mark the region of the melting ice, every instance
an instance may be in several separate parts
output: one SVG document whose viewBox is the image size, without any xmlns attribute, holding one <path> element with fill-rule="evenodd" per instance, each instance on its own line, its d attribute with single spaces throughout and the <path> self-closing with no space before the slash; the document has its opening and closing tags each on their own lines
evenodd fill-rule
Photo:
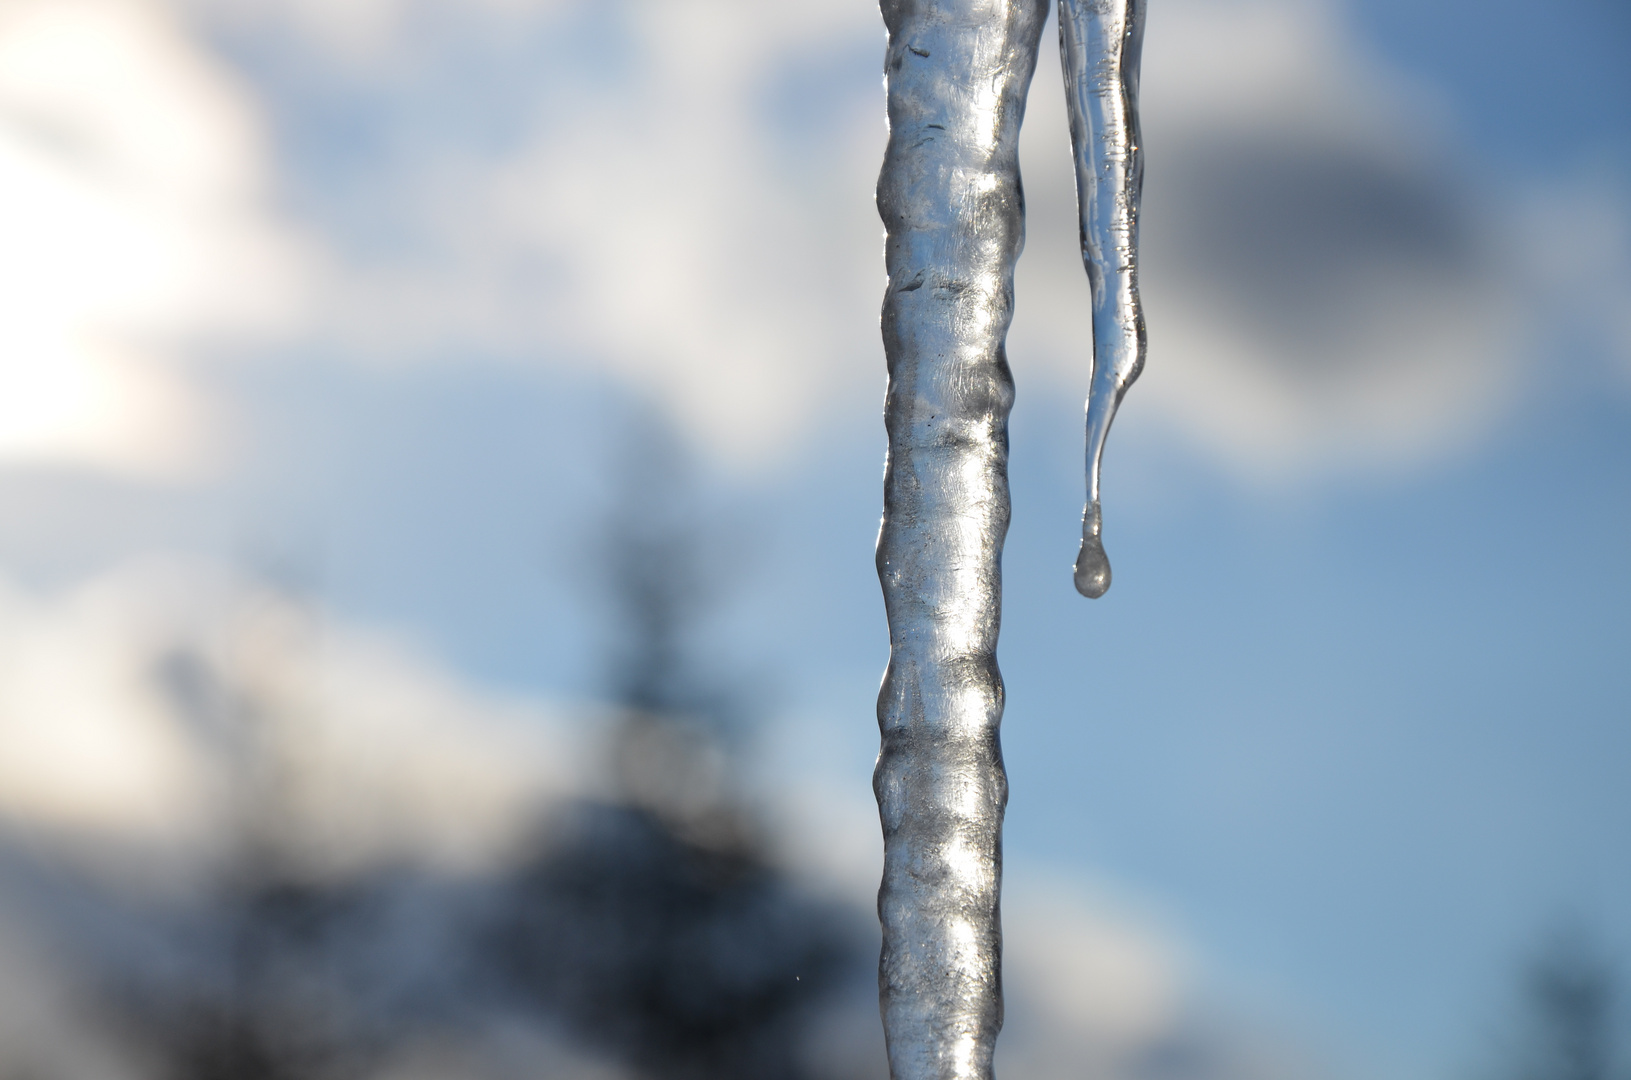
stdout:
<svg viewBox="0 0 1631 1080">
<path fill-rule="evenodd" d="M 1137 283 L 1137 230 L 1142 171 L 1137 98 L 1145 0 L 1059 0 L 1061 51 L 1077 181 L 1082 255 L 1092 290 L 1093 330 L 1092 376 L 1086 410 L 1086 503 L 1083 519 L 1083 540 L 1073 573 L 1077 591 L 1090 598 L 1102 597 L 1111 584 L 1111 569 L 1102 543 L 1099 477 L 1104 444 L 1120 400 L 1143 368 L 1147 339 Z"/>
</svg>

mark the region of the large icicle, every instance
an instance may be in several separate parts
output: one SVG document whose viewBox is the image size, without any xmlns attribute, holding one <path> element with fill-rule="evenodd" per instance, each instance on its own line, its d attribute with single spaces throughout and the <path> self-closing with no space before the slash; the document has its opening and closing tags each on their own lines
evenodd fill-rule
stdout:
<svg viewBox="0 0 1631 1080">
<path fill-rule="evenodd" d="M 1111 585 L 1111 569 L 1102 543 L 1099 477 L 1104 444 L 1121 399 L 1143 367 L 1147 345 L 1137 278 L 1137 237 L 1142 168 L 1137 99 L 1145 0 L 1059 0 L 1060 43 L 1077 179 L 1082 254 L 1092 291 L 1093 331 L 1093 368 L 1086 410 L 1086 465 L 1087 497 L 1083 521 L 1083 538 L 1074 573 L 1076 589 L 1089 598 L 1101 597 Z"/>
<path fill-rule="evenodd" d="M 1004 343 L 1012 312 L 1013 270 L 1023 242 L 1023 206 L 1017 163 L 1017 138 L 1049 0 L 882 0 L 889 37 L 886 63 L 890 136 L 877 196 L 887 233 L 888 288 L 881 321 L 889 372 L 886 411 L 889 451 L 877 562 L 889 619 L 891 655 L 877 707 L 883 743 L 874 778 L 885 840 L 885 869 L 878 903 L 884 934 L 880 995 L 893 1080 L 987 1080 L 1002 1018 L 1000 917 L 1001 825 L 1008 790 L 998 740 L 1004 693 L 995 658 L 1000 612 L 1000 556 L 1009 519 L 1007 419 L 1013 392 Z"/>
</svg>

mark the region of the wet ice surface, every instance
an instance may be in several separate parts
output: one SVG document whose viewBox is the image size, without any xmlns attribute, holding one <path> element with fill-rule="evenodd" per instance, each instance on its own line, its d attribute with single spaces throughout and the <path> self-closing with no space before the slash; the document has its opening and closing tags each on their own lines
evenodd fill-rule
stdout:
<svg viewBox="0 0 1631 1080">
<path fill-rule="evenodd" d="M 1083 520 L 1083 539 L 1073 575 L 1077 591 L 1090 598 L 1102 597 L 1111 584 L 1110 565 L 1102 543 L 1099 477 L 1105 441 L 1121 399 L 1142 369 L 1146 352 L 1145 330 L 1137 279 L 1137 230 L 1143 167 L 1136 107 L 1145 0 L 1059 0 L 1060 44 L 1079 200 L 1082 256 L 1092 290 L 1093 330 L 1092 378 L 1086 410 L 1086 504 Z"/>
<path fill-rule="evenodd" d="M 877 706 L 882 743 L 874 779 L 886 846 L 878 908 L 884 936 L 878 984 L 893 1080 L 989 1080 L 1002 1017 L 1000 920 L 1001 830 L 1008 789 L 998 739 L 1004 697 L 995 655 L 1000 617 L 1002 548 L 1009 520 L 1007 419 L 1014 395 L 1004 344 L 1013 311 L 1013 274 L 1024 236 L 1017 140 L 1049 0 L 886 0 L 889 144 L 878 188 L 878 209 L 888 231 L 882 328 L 890 375 L 885 410 L 889 447 L 877 563 L 888 615 L 892 652 Z"/>
<path fill-rule="evenodd" d="M 1001 554 L 1009 520 L 1007 419 L 1014 395 L 1004 344 L 1012 315 L 1014 267 L 1024 241 L 1024 206 L 1018 167 L 1018 135 L 1048 9 L 1048 0 L 885 0 L 890 141 L 878 188 L 878 208 L 888 231 L 882 328 L 890 374 L 885 413 L 890 446 L 877 562 L 890 622 L 891 654 L 878 706 L 882 743 L 874 780 L 885 838 L 885 866 L 878 906 L 884 934 L 879 987 L 894 1080 L 987 1080 L 1002 1016 L 1000 920 L 1001 830 L 1008 789 L 998 739 L 1004 696 L 995 656 L 1001 605 Z M 1088 410 L 1089 503 L 1076 585 L 1087 596 L 1103 595 L 1110 573 L 1098 540 L 1098 461 L 1115 406 L 1143 360 L 1143 334 L 1133 266 L 1139 173 L 1134 103 L 1141 8 L 1136 0 L 1085 5 L 1062 0 L 1061 45 L 1078 174 L 1083 254 L 1094 292 L 1094 374 Z"/>
</svg>

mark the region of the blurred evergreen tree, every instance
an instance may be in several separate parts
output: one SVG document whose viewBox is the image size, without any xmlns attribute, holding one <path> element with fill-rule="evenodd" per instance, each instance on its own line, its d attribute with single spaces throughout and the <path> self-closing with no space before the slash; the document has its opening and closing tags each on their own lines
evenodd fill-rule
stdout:
<svg viewBox="0 0 1631 1080">
<path fill-rule="evenodd" d="M 1557 929 L 1526 967 L 1523 978 L 1526 1021 L 1520 1035 L 1522 1040 L 1510 1073 L 1517 1080 L 1622 1080 L 1626 1075 L 1618 1065 L 1614 1040 L 1615 975 L 1612 964 L 1589 933 L 1575 925 Z"/>
<path fill-rule="evenodd" d="M 359 1080 L 381 1074 L 414 1040 L 442 1031 L 478 1047 L 496 1028 L 519 1024 L 652 1080 L 807 1080 L 807 1025 L 837 992 L 871 982 L 873 962 L 864 914 L 806 891 L 784 868 L 739 785 L 734 738 L 748 712 L 739 694 L 702 670 L 703 617 L 741 563 L 715 521 L 698 517 L 679 448 L 652 428 L 630 449 L 614 502 L 589 546 L 588 576 L 611 631 L 605 677 L 616 715 L 608 747 L 612 783 L 608 797 L 555 809 L 525 852 L 493 874 L 455 882 L 405 868 L 337 879 L 307 872 L 298 848 L 285 844 L 280 793 L 290 782 L 276 744 L 258 731 L 273 707 L 246 696 L 199 656 L 179 651 L 160 663 L 159 680 L 190 724 L 230 747 L 243 781 L 233 827 L 239 840 L 219 876 L 183 909 L 158 912 L 104 894 L 98 919 L 130 925 L 147 944 L 122 958 L 92 945 L 78 952 L 81 964 L 105 991 L 106 1010 L 153 1080 Z M 557 1075 L 511 1064 L 483 1066 L 481 1075 Z"/>
</svg>

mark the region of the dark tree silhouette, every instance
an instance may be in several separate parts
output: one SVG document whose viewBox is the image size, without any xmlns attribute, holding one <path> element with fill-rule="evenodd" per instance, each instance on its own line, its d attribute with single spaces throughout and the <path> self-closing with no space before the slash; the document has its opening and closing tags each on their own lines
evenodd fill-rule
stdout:
<svg viewBox="0 0 1631 1080">
<path fill-rule="evenodd" d="M 616 712 L 609 749 L 613 794 L 551 811 L 529 848 L 494 872 L 457 879 L 418 869 L 375 869 L 340 875 L 313 873 L 288 837 L 285 768 L 275 741 L 259 730 L 269 711 L 200 656 L 179 650 L 157 660 L 155 678 L 179 716 L 233 764 L 240 796 L 231 821 L 237 845 L 186 903 L 150 906 L 86 878 L 63 888 L 78 893 L 76 923 L 50 902 L 38 905 L 41 920 L 99 994 L 100 1014 L 146 1076 L 159 1080 L 359 1080 L 376 1074 L 417 1039 L 440 1033 L 475 1046 L 501 1025 L 522 1025 L 658 1080 L 806 1080 L 802 1050 L 807 1024 L 834 993 L 871 980 L 865 915 L 807 892 L 777 862 L 772 843 L 733 780 L 731 736 L 747 713 L 742 696 L 702 673 L 703 618 L 726 573 L 708 562 L 728 552 L 690 512 L 678 451 L 647 446 L 631 458 L 643 463 L 601 523 L 590 568 L 613 631 L 605 674 Z M 500 1064 L 495 1075 L 536 1075 Z"/>
<path fill-rule="evenodd" d="M 1518 1080 L 1620 1080 L 1625 1075 L 1617 1065 L 1613 1040 L 1615 989 L 1614 969 L 1592 937 L 1578 926 L 1558 929 L 1525 968 L 1523 983 L 1527 1022 L 1512 1074 Z"/>
<path fill-rule="evenodd" d="M 491 942 L 496 962 L 518 992 L 544 1012 L 562 1018 L 579 1037 L 630 1061 L 646 1075 L 677 1080 L 793 1080 L 805 1074 L 799 1058 L 799 1031 L 812 1005 L 854 968 L 856 935 L 844 914 L 801 895 L 751 847 L 717 848 L 682 836 L 650 810 L 624 805 L 582 806 L 566 836 L 516 878 Z"/>
<path fill-rule="evenodd" d="M 853 913 L 802 894 L 779 869 L 731 782 L 729 737 L 740 703 L 698 674 L 693 657 L 700 619 L 716 592 L 729 540 L 692 516 L 679 449 L 650 427 L 628 456 L 619 499 L 603 521 L 594 548 L 619 632 L 607 677 L 620 710 L 614 742 L 614 770 L 622 797 L 618 803 L 580 806 L 516 878 L 492 944 L 515 988 L 589 1040 L 626 1058 L 649 1076 L 679 1080 L 793 1080 L 804 1075 L 798 1053 L 800 1023 L 835 983 L 870 967 Z"/>
</svg>

